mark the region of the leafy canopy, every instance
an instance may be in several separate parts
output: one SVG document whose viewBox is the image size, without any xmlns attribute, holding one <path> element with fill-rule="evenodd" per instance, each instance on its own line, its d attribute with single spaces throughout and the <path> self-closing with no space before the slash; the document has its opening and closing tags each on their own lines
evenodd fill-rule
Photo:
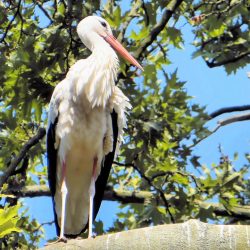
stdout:
<svg viewBox="0 0 250 250">
<path fill-rule="evenodd" d="M 143 203 L 133 203 L 121 204 L 121 209 L 113 226 L 107 231 L 117 231 L 155 224 L 185 221 L 190 218 L 198 218 L 203 221 L 226 222 L 235 216 L 232 211 L 236 205 L 246 205 L 248 200 L 246 192 L 248 184 L 245 177 L 249 164 L 235 171 L 234 162 L 221 153 L 221 160 L 217 165 L 210 167 L 200 165 L 198 156 L 193 153 L 193 146 L 212 133 L 204 125 L 209 119 L 204 107 L 189 101 L 193 98 L 187 94 L 184 81 L 178 78 L 178 71 L 168 72 L 167 66 L 171 63 L 168 57 L 169 49 L 182 49 L 185 45 L 180 24 L 189 25 L 194 35 L 193 45 L 195 49 L 193 57 L 202 57 L 209 67 L 223 66 L 229 75 L 249 63 L 250 38 L 249 33 L 249 5 L 247 1 L 235 0 L 185 1 L 177 0 L 167 1 L 163 0 L 151 1 L 106 1 L 104 5 L 97 1 L 64 1 L 2 0 L 0 4 L 0 122 L 0 170 L 3 174 L 19 154 L 24 145 L 36 135 L 39 127 L 45 127 L 47 120 L 47 109 L 49 100 L 55 85 L 64 78 L 71 65 L 78 60 L 89 55 L 89 51 L 83 46 L 76 34 L 76 25 L 85 16 L 93 14 L 101 15 L 110 23 L 116 36 L 144 66 L 144 72 L 139 75 L 121 60 L 121 69 L 118 79 L 118 84 L 130 99 L 133 107 L 129 120 L 124 146 L 118 161 L 113 167 L 109 181 L 109 185 L 119 191 L 140 192 L 153 195 L 145 198 Z M 38 244 L 43 232 L 37 221 L 31 220 L 18 199 L 20 193 L 14 192 L 16 197 L 1 197 L 0 218 L 0 247 L 8 245 L 24 248 L 31 248 Z M 5 181 L 5 185 L 2 191 L 9 192 L 29 186 L 36 187 L 47 183 L 44 140 L 42 143 L 34 143 Z M 229 212 L 227 217 L 219 216 L 210 202 L 213 198 Z M 96 222 L 96 232 L 104 232 L 103 222 Z"/>
</svg>

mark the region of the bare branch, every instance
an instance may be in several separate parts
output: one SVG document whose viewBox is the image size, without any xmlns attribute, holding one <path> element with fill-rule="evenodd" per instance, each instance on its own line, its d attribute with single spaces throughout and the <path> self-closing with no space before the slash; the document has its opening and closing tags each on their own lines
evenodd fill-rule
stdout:
<svg viewBox="0 0 250 250">
<path fill-rule="evenodd" d="M 216 225 L 204 223 L 198 220 L 192 219 L 182 223 L 153 226 L 114 233 L 98 236 L 94 240 L 90 239 L 81 239 L 83 240 L 75 239 L 69 240 L 66 244 L 62 242 L 55 242 L 55 244 L 51 244 L 41 249 L 44 250 L 78 249 L 84 250 L 95 249 L 108 249 L 112 250 L 119 249 L 134 249 L 138 250 L 151 249 L 249 249 L 249 234 L 250 226 L 246 225 Z"/>
<path fill-rule="evenodd" d="M 21 161 L 26 157 L 26 155 L 30 148 L 39 143 L 40 139 L 41 139 L 45 136 L 46 132 L 44 128 L 39 128 L 37 134 L 28 141 L 20 151 L 19 155 L 14 158 L 11 162 L 7 169 L 0 177 L 0 187 L 1 189 L 3 185 L 16 169 L 16 168 Z"/>
<path fill-rule="evenodd" d="M 190 149 L 194 147 L 202 141 L 204 140 L 216 132 L 223 126 L 224 126 L 228 125 L 232 123 L 241 121 L 250 120 L 250 113 L 245 113 L 247 114 L 243 114 L 237 115 L 218 121 L 218 125 L 211 131 L 206 135 L 204 137 L 200 138 L 197 140 L 192 144 L 187 147 Z M 231 112 L 230 110 L 229 112 Z"/>
<path fill-rule="evenodd" d="M 239 111 L 243 111 L 250 110 L 250 105 L 244 105 L 242 106 L 235 106 L 222 108 L 215 111 L 209 114 L 210 119 L 212 119 L 223 114 L 233 112 Z"/>
<path fill-rule="evenodd" d="M 137 191 L 115 190 L 109 187 L 105 191 L 104 196 L 104 200 L 112 201 L 116 201 L 124 203 L 137 203 L 142 204 L 150 200 L 154 201 L 158 204 L 164 205 L 162 199 L 155 195 L 151 192 L 147 191 Z M 194 202 L 197 206 L 206 208 L 210 207 L 214 213 L 218 216 L 224 216 L 241 219 L 246 219 L 250 220 L 250 206 L 241 206 L 237 205 L 232 207 L 232 209 L 228 210 L 221 204 L 217 203 L 200 201 L 201 200 L 194 200 Z M 27 186 L 22 188 L 14 187 L 5 192 L 5 194 L 10 194 L 15 195 L 19 198 L 24 197 L 31 197 L 29 198 L 44 196 L 50 196 L 50 192 L 49 188 L 45 185 L 38 185 L 36 186 Z M 179 200 L 174 195 L 168 194 L 169 195 L 164 194 L 165 199 L 173 205 L 178 204 Z"/>
<path fill-rule="evenodd" d="M 217 132 L 217 130 L 221 128 L 221 125 L 220 124 L 218 125 L 211 131 L 209 131 L 209 133 L 203 137 L 200 138 L 194 141 L 195 142 L 187 147 L 190 149 L 194 147 L 200 143 L 202 141 L 206 139 L 210 136 L 216 132 Z"/>
<path fill-rule="evenodd" d="M 202 141 L 204 140 L 216 132 L 223 126 L 230 124 L 234 122 L 244 121 L 246 120 L 250 120 L 250 113 L 243 113 L 245 114 L 241 114 L 237 115 L 218 121 L 218 125 L 206 135 L 204 137 L 200 138 L 197 140 L 192 144 L 188 146 L 189 149 L 194 147 Z M 223 108 L 217 110 L 213 112 L 209 115 L 209 120 L 226 113 L 234 112 L 239 111 L 243 111 L 250 110 L 250 105 L 244 105 L 242 106 L 235 106 Z"/>
<path fill-rule="evenodd" d="M 51 196 L 51 193 L 47 185 L 32 185 L 30 186 L 26 186 L 22 187 L 18 186 L 14 186 L 3 192 L 5 194 L 10 194 L 14 195 L 18 198 L 23 198 L 27 197 L 31 198 L 45 196 Z"/>
<path fill-rule="evenodd" d="M 233 116 L 222 120 L 218 122 L 221 126 L 224 126 L 232 123 L 241 121 L 250 120 L 250 113 L 245 113 L 247 114 L 242 114 Z"/>
<path fill-rule="evenodd" d="M 150 249 L 249 249 L 249 234 L 250 226 L 246 225 L 214 225 L 201 222 L 201 221 L 192 219 L 182 223 L 178 223 L 174 225 L 168 224 L 135 229 L 131 230 L 126 230 L 122 232 L 114 233 L 98 236 L 94 240 L 88 239 L 81 239 L 83 240 L 75 239 L 69 240 L 66 244 L 62 242 L 55 242 L 55 244 L 50 244 L 44 248 L 44 250 L 73 249 L 80 249 L 84 250 L 89 249 L 102 249 L 106 248 L 111 250 L 120 249 L 135 249 L 139 250 Z"/>
</svg>

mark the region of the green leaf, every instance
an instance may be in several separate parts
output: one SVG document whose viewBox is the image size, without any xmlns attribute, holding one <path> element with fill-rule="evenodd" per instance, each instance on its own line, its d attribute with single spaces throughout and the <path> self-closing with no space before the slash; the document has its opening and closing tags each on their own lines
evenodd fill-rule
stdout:
<svg viewBox="0 0 250 250">
<path fill-rule="evenodd" d="M 65 7 L 63 3 L 59 3 L 58 6 L 57 10 L 60 15 L 63 16 L 64 16 L 65 12 Z"/>
<path fill-rule="evenodd" d="M 222 24 L 219 28 L 215 28 L 209 31 L 209 35 L 212 37 L 217 37 L 223 34 L 227 27 L 227 26 L 223 24 L 223 26 Z"/>
<path fill-rule="evenodd" d="M 19 203 L 18 205 L 10 207 L 5 207 L 4 209 L 0 209 L 0 236 L 1 238 L 11 233 L 12 232 L 21 232 L 21 229 L 17 226 L 18 220 L 19 222 L 18 211 L 21 206 Z"/>
<path fill-rule="evenodd" d="M 189 184 L 189 180 L 187 176 L 184 176 L 180 174 L 177 173 L 176 172 L 172 178 L 171 177 L 172 181 L 179 183 L 177 184 L 182 184 L 187 185 Z"/>
<path fill-rule="evenodd" d="M 183 46 L 183 41 L 182 34 L 180 29 L 177 29 L 173 27 L 167 27 L 166 31 L 167 35 L 167 36 L 169 39 L 170 44 L 172 44 L 176 47 L 180 49 L 184 48 L 183 47 L 182 44 Z"/>
<path fill-rule="evenodd" d="M 146 38 L 149 34 L 149 30 L 148 27 L 144 27 L 137 33 L 133 30 L 131 31 L 130 38 L 136 41 L 142 40 Z"/>
</svg>

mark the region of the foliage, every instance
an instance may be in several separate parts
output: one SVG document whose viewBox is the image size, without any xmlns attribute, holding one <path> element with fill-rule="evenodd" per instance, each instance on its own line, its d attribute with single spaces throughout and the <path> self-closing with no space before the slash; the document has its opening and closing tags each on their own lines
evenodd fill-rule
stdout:
<svg viewBox="0 0 250 250">
<path fill-rule="evenodd" d="M 18 202 L 14 196 L 1 194 L 0 197 L 4 203 L 4 207 L 0 207 L 0 248 L 3 249 L 9 248 L 14 249 L 33 249 L 35 245 L 39 243 L 41 239 L 42 235 L 42 231 L 36 230 L 40 226 L 36 220 L 31 221 L 27 215 L 27 211 L 20 211 L 23 206 L 22 202 Z"/>
<path fill-rule="evenodd" d="M 216 216 L 209 205 L 201 208 L 195 201 L 209 201 L 215 199 L 229 210 L 235 204 L 247 204 L 246 192 L 248 184 L 245 175 L 249 166 L 244 166 L 236 171 L 231 160 L 222 154 L 221 162 L 213 166 L 201 166 L 196 155 L 192 152 L 192 145 L 197 143 L 211 133 L 204 125 L 210 118 L 205 112 L 205 108 L 191 102 L 191 97 L 186 93 L 184 81 L 178 79 L 178 71 L 167 73 L 167 66 L 171 63 L 168 57 L 169 49 L 182 49 L 185 45 L 180 24 L 190 25 L 195 37 L 193 43 L 196 50 L 192 57 L 201 56 L 209 67 L 223 66 L 229 74 L 249 63 L 249 6 L 246 1 L 235 0 L 185 1 L 167 1 L 163 0 L 151 1 L 107 1 L 101 5 L 99 1 L 48 1 L 17 0 L 0 2 L 0 82 L 0 171 L 4 172 L 26 142 L 36 134 L 39 127 L 45 127 L 47 119 L 47 108 L 54 86 L 64 78 L 69 68 L 76 60 L 86 57 L 89 53 L 76 35 L 76 25 L 84 17 L 93 13 L 103 16 L 111 24 L 115 34 L 139 60 L 143 59 L 144 71 L 141 75 L 136 75 L 133 68 L 128 66 L 122 61 L 118 84 L 130 99 L 134 108 L 130 116 L 125 142 L 118 164 L 114 165 L 109 182 L 114 187 L 131 191 L 147 190 L 153 193 L 158 199 L 148 200 L 143 204 L 131 204 L 121 205 L 121 211 L 117 216 L 117 220 L 109 231 L 116 231 L 155 224 L 170 223 L 173 219 L 180 222 L 192 218 L 198 218 L 204 221 L 225 222 L 229 219 Z M 47 183 L 44 143 L 38 143 L 27 152 L 25 157 L 7 181 L 7 189 L 14 187 L 20 188 L 26 185 L 38 185 Z M 32 238 L 33 232 L 41 230 L 37 221 L 31 221 L 26 215 L 18 220 L 17 211 L 21 205 L 10 204 L 1 210 L 11 214 L 9 230 L 18 232 L 13 236 L 6 237 L 8 244 L 16 244 L 18 236 L 22 247 L 36 245 L 43 232 Z M 96 227 L 98 232 L 103 232 L 103 222 L 97 222 Z M 175 196 L 176 200 L 165 201 L 164 195 Z M 0 233 L 7 234 L 7 229 Z"/>
<path fill-rule="evenodd" d="M 17 227 L 17 223 L 19 218 L 17 212 L 20 207 L 20 205 L 15 205 L 17 206 L 13 206 L 9 207 L 5 206 L 5 207 L 0 209 L 0 222 L 1 220 L 0 229 L 0 236 L 1 238 L 11 233 L 12 232 L 20 232 L 20 228 Z"/>
<path fill-rule="evenodd" d="M 246 66 L 250 62 L 249 53 L 250 55 L 249 46 L 249 7 L 250 9 L 248 1 L 235 0 L 233 1 L 212 1 L 207 3 L 203 3 L 200 1 L 192 6 L 193 12 L 191 13 L 200 15 L 202 21 L 196 23 L 197 27 L 194 31 L 197 39 L 193 42 L 198 49 L 194 54 L 194 57 L 201 55 L 207 63 L 208 67 L 214 67 L 224 65 L 225 68 L 228 74 L 234 72 L 235 74 L 238 68 Z"/>
</svg>

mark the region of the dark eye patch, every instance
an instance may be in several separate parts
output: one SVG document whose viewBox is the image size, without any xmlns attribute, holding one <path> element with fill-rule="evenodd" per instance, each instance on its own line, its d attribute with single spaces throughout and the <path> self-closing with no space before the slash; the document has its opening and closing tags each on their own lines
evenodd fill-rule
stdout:
<svg viewBox="0 0 250 250">
<path fill-rule="evenodd" d="M 101 25 L 106 28 L 107 26 L 106 22 L 102 21 L 101 20 Z"/>
</svg>

